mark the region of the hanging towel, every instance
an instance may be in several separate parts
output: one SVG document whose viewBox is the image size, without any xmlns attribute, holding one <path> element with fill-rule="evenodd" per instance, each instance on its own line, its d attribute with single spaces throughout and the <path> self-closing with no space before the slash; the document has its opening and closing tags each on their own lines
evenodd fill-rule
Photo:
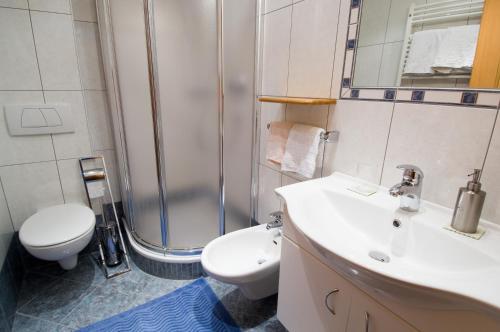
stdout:
<svg viewBox="0 0 500 332">
<path fill-rule="evenodd" d="M 320 137 L 324 130 L 320 128 L 298 124 L 294 124 L 290 131 L 287 142 L 281 166 L 281 171 L 286 171 L 295 172 L 307 178 L 312 178 L 314 174 L 316 166 L 316 160 L 318 153 Z"/>
<path fill-rule="evenodd" d="M 413 34 L 407 61 L 404 70 L 405 74 L 429 75 L 434 73 L 432 67 L 435 62 L 440 45 L 446 32 L 446 29 L 431 29 L 433 30 L 418 31 Z"/>
<path fill-rule="evenodd" d="M 285 150 L 286 143 L 289 135 L 290 130 L 294 123 L 284 122 L 270 122 L 269 134 L 267 138 L 266 155 L 266 159 L 277 164 L 281 164 Z"/>
<path fill-rule="evenodd" d="M 447 28 L 438 50 L 435 60 L 432 65 L 432 69 L 435 71 L 446 74 L 458 72 L 469 72 L 471 71 L 475 55 L 480 25 L 467 25 L 465 26 L 453 27 Z"/>
</svg>

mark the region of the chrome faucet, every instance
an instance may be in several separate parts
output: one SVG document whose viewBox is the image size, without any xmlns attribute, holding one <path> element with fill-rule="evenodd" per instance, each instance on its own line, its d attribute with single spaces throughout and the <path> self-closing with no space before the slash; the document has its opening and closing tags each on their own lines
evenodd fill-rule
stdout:
<svg viewBox="0 0 500 332">
<path fill-rule="evenodd" d="M 266 229 L 268 230 L 272 228 L 274 228 L 281 227 L 283 224 L 283 212 L 281 211 L 276 211 L 269 214 L 269 215 L 272 219 L 272 221 L 268 223 L 267 224 Z"/>
<path fill-rule="evenodd" d="M 389 190 L 390 195 L 396 197 L 401 196 L 400 205 L 400 209 L 411 212 L 418 212 L 420 205 L 420 200 L 424 176 L 422 171 L 417 166 L 411 165 L 400 165 L 396 167 L 399 169 L 403 169 L 403 178 L 401 182 L 395 185 L 391 188 Z"/>
</svg>

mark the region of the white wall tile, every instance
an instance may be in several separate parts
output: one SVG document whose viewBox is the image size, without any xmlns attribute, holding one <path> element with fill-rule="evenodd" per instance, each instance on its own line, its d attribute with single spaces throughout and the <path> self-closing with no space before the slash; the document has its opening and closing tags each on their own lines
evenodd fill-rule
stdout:
<svg viewBox="0 0 500 332">
<path fill-rule="evenodd" d="M 25 220 L 42 208 L 63 203 L 63 198 L 55 160 L 50 162 L 45 162 L 10 166 L 0 167 L 0 175 L 5 191 L 7 201 L 11 215 L 15 230 L 17 231 Z"/>
<path fill-rule="evenodd" d="M 260 163 L 272 167 L 276 167 L 276 165 L 266 160 L 266 154 L 267 140 L 269 132 L 267 126 L 270 122 L 277 121 L 285 121 L 285 104 L 273 103 L 261 103 L 260 120 L 260 136 L 259 140 L 260 146 L 259 153 L 259 159 Z"/>
<path fill-rule="evenodd" d="M 382 180 L 383 185 L 389 187 L 400 181 L 402 173 L 396 166 L 400 164 L 414 164 L 421 168 L 425 174 L 422 196 L 425 199 L 444 206 L 453 208 L 458 188 L 464 185 L 468 173 L 474 168 L 481 168 L 490 136 L 496 111 L 477 108 L 400 103 L 396 103 L 392 122 Z"/>
<path fill-rule="evenodd" d="M 121 201 L 121 195 L 119 179 L 119 172 L 118 165 L 116 161 L 115 150 L 104 150 L 102 151 L 95 151 L 94 155 L 104 157 L 105 161 L 112 192 L 113 197 L 115 201 Z M 108 203 L 112 201 L 107 193 L 104 200 Z"/>
<path fill-rule="evenodd" d="M 75 132 L 71 133 L 57 134 L 53 134 L 53 139 L 54 147 L 57 159 L 64 159 L 84 157 L 90 155 L 91 151 L 91 147 L 83 96 L 82 91 L 46 91 L 45 95 L 47 103 L 55 103 L 60 102 L 70 104 L 73 116 L 75 128 Z"/>
<path fill-rule="evenodd" d="M 31 103 L 44 103 L 43 95 L 41 91 L 0 91 L 0 166 L 5 165 L 34 162 L 43 161 L 54 160 L 55 158 L 50 135 L 28 136 L 10 136 L 3 112 L 3 106 L 8 104 Z"/>
<path fill-rule="evenodd" d="M 365 0 L 363 3 L 360 32 L 358 44 L 360 46 L 366 46 L 384 43 L 386 31 L 391 0 Z"/>
<path fill-rule="evenodd" d="M 57 161 L 61 183 L 65 201 L 67 203 L 80 203 L 88 206 L 88 202 L 82 178 L 78 159 L 68 159 L 66 160 L 61 160 Z"/>
<path fill-rule="evenodd" d="M 81 90 L 81 85 L 78 70 L 73 29 L 73 21 L 71 16 L 68 15 L 31 11 L 33 30 L 42 80 L 44 90 Z"/>
<path fill-rule="evenodd" d="M 102 58 L 100 48 L 100 44 L 97 23 L 75 22 L 75 29 L 77 41 L 77 50 L 80 73 L 82 80 L 83 89 L 103 90 L 105 89 L 104 76 L 102 62 Z"/>
<path fill-rule="evenodd" d="M 29 8 L 32 10 L 44 11 L 71 14 L 71 6 L 69 0 L 29 0 Z"/>
<path fill-rule="evenodd" d="M 291 16 L 292 10 L 291 6 L 271 13 L 264 16 L 264 30 L 263 53 L 262 95 L 271 95 L 282 96 L 286 95 L 287 89 L 288 69 L 290 38 Z"/>
<path fill-rule="evenodd" d="M 331 83 L 337 33 L 337 20 L 331 18 L 339 16 L 340 0 L 317 0 L 315 1 L 303 1 L 293 5 L 292 26 L 291 35 L 288 92 L 288 96 L 323 97 L 329 97 L 331 88 Z"/>
<path fill-rule="evenodd" d="M 297 105 L 289 104 L 286 110 L 286 121 L 288 122 L 299 123 L 326 129 L 326 126 L 328 118 L 328 105 L 319 105 L 313 106 Z"/>
<path fill-rule="evenodd" d="M 0 7 L 17 8 L 24 9 L 28 9 L 28 4 L 27 0 L 0 0 Z"/>
<path fill-rule="evenodd" d="M 378 79 L 382 57 L 383 47 L 383 43 L 378 45 L 369 46 L 363 47 L 358 47 L 357 52 L 355 66 L 354 70 L 353 87 L 374 87 L 378 86 Z"/>
<path fill-rule="evenodd" d="M 8 8 L 0 8 L 0 52 L 1 56 L 0 67 L 0 90 L 41 90 L 40 77 L 38 71 L 35 50 L 28 11 Z"/>
<path fill-rule="evenodd" d="M 269 168 L 261 165 L 259 169 L 259 184 L 258 207 L 258 223 L 266 223 L 270 221 L 269 214 L 272 212 L 280 210 L 281 206 L 280 200 L 273 190 L 281 186 L 281 175 L 280 173 Z"/>
<path fill-rule="evenodd" d="M 488 152 L 481 180 L 483 185 L 482 189 L 486 191 L 487 194 L 482 217 L 493 222 L 500 224 L 500 177 L 498 173 L 500 168 L 500 120 L 497 119 L 490 146 Z"/>
<path fill-rule="evenodd" d="M 111 149 L 114 147 L 110 116 L 107 103 L 106 93 L 102 91 L 85 91 L 84 94 L 87 112 L 88 126 L 91 137 L 91 141 L 93 150 L 100 150 Z"/>
<path fill-rule="evenodd" d="M 292 4 L 292 0 L 265 0 L 265 4 L 263 10 L 264 8 L 264 13 L 268 13 L 275 10 L 288 6 Z"/>
<path fill-rule="evenodd" d="M 323 176 L 327 176 L 336 171 L 351 175 L 375 183 L 379 182 L 382 171 L 386 146 L 394 103 L 389 102 L 359 101 L 340 100 L 330 114 L 329 126 L 328 130 L 336 130 L 340 132 L 338 142 L 327 143 L 326 146 Z"/>
<path fill-rule="evenodd" d="M 4 193 L 2 183 L 0 180 L 0 265 L 3 265 L 12 237 L 14 231 L 13 228 L 10 215 Z"/>
<path fill-rule="evenodd" d="M 407 21 L 409 12 L 409 8 L 412 3 L 416 5 L 421 4 L 425 4 L 427 0 L 392 0 L 391 3 L 388 21 L 387 26 L 387 30 L 385 38 L 385 42 L 389 43 L 403 40 Z"/>
<path fill-rule="evenodd" d="M 398 42 L 394 43 L 388 43 L 384 44 L 381 62 L 378 82 L 378 86 L 385 87 L 392 87 L 396 86 L 397 78 L 401 56 L 402 42 Z"/>
<path fill-rule="evenodd" d="M 91 22 L 97 22 L 96 4 L 94 0 L 72 0 L 72 4 L 73 16 L 74 20 L 84 21 Z"/>
</svg>

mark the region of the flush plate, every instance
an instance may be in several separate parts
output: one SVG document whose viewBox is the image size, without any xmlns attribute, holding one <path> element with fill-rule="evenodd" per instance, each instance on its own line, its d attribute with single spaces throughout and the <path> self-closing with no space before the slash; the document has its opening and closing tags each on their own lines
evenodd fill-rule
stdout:
<svg viewBox="0 0 500 332">
<path fill-rule="evenodd" d="M 72 112 L 69 104 L 61 103 L 55 104 L 25 104 L 5 105 L 4 109 L 6 121 L 10 136 L 37 135 L 50 134 L 69 133 L 74 132 L 74 124 Z"/>
</svg>

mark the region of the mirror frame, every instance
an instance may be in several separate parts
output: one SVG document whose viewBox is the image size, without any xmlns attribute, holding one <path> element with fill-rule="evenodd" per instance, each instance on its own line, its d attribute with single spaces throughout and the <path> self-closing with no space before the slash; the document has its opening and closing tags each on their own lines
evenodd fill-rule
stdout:
<svg viewBox="0 0 500 332">
<path fill-rule="evenodd" d="M 357 41 L 359 37 L 358 25 L 360 25 L 362 6 L 362 0 L 350 0 L 350 5 L 345 46 L 344 62 L 340 95 L 340 99 L 350 99 L 401 102 L 447 105 L 457 105 L 498 109 L 500 101 L 500 89 L 468 89 L 446 88 L 380 87 L 362 87 L 358 88 L 352 86 L 352 76 L 354 71 L 357 47 Z"/>
</svg>

